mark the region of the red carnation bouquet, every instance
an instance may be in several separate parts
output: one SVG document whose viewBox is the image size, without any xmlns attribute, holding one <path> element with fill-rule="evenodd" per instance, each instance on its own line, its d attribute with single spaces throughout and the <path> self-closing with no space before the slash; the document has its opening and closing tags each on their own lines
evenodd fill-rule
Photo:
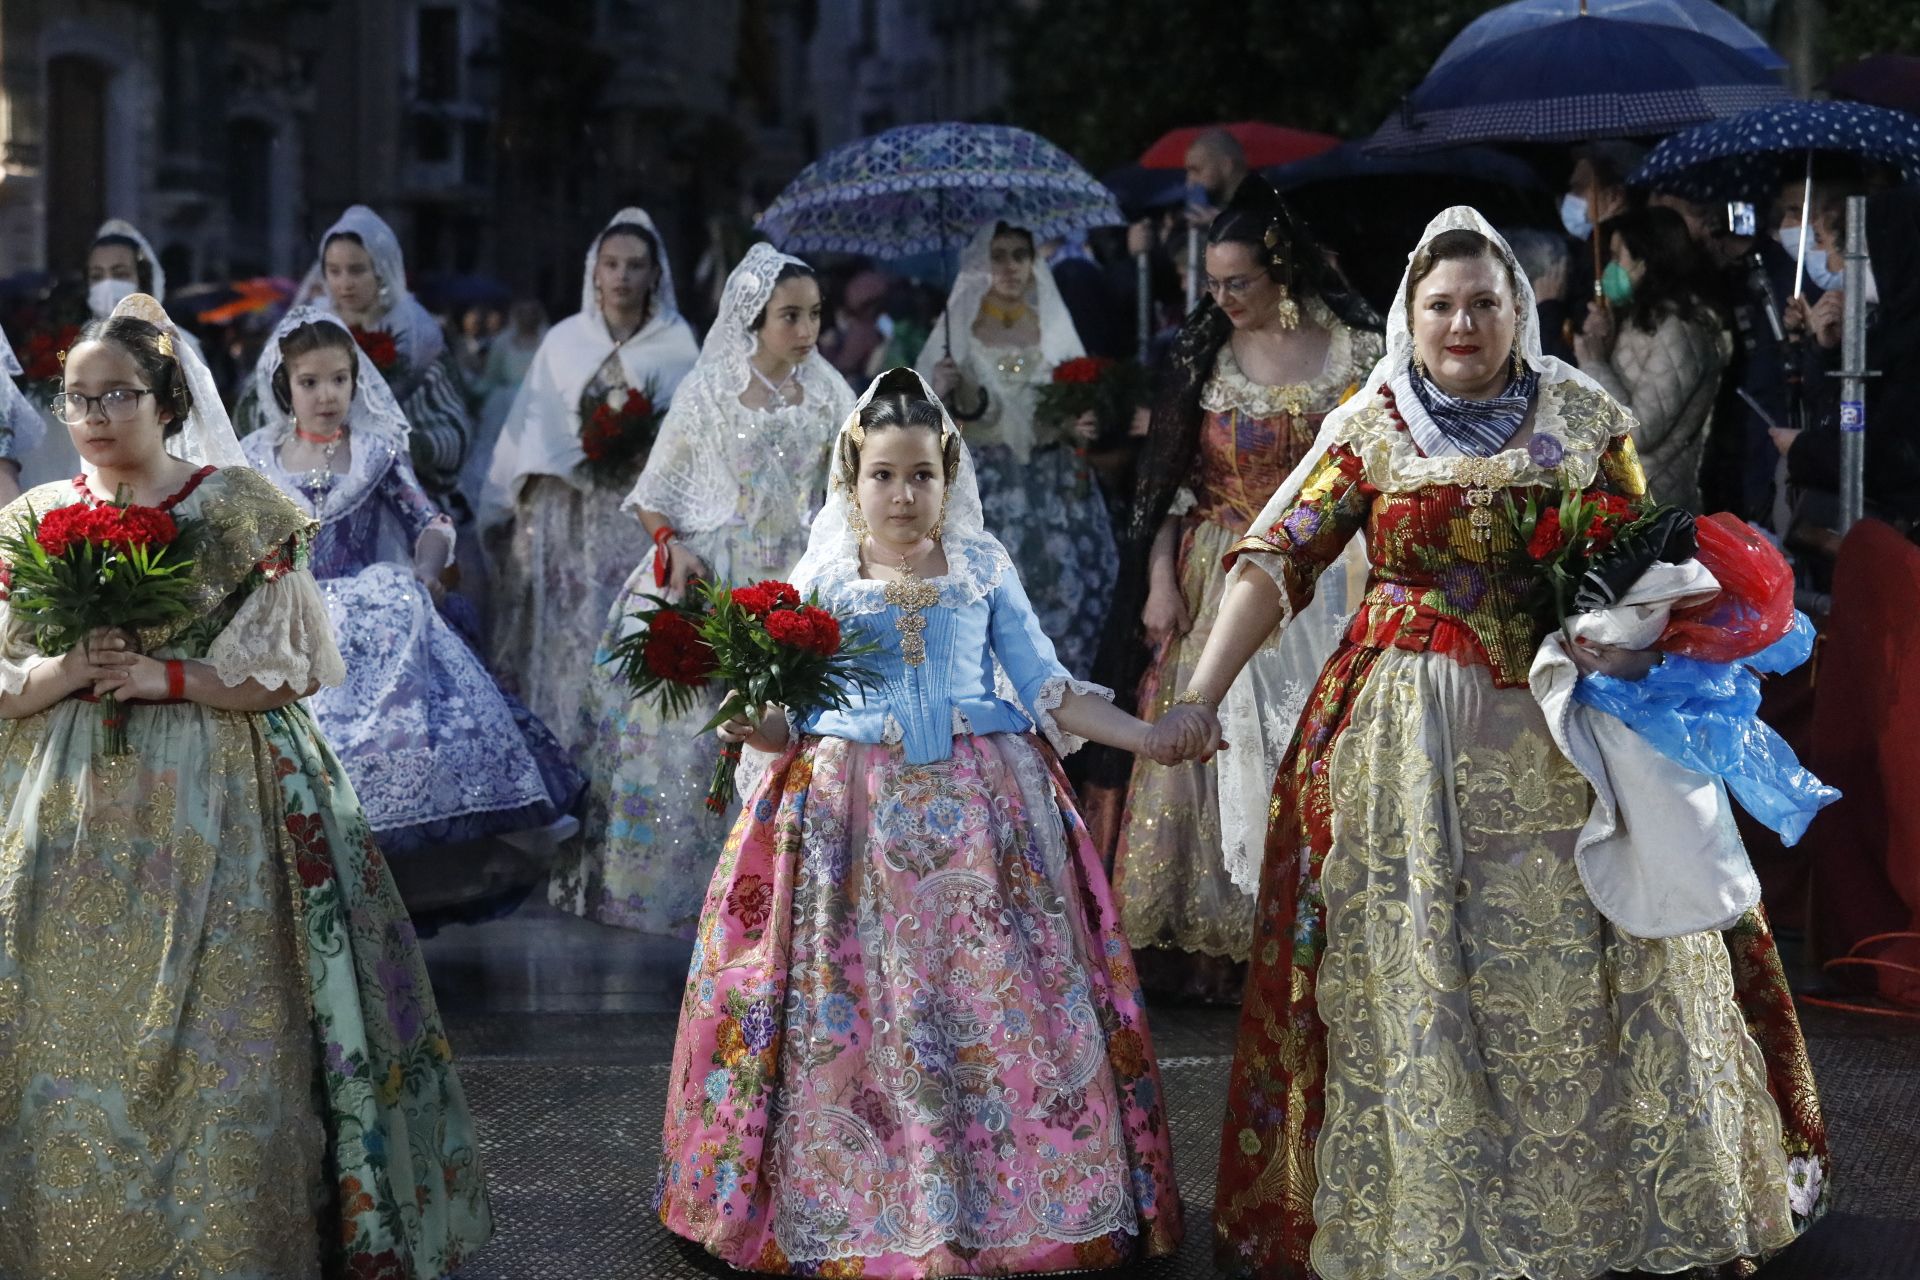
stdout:
<svg viewBox="0 0 1920 1280">
<path fill-rule="evenodd" d="M 655 384 L 650 380 L 643 389 L 618 388 L 604 396 L 590 392 L 583 396 L 580 407 L 580 440 L 585 459 L 581 465 L 596 482 L 622 486 L 631 482 L 657 438 L 664 411 L 658 407 Z"/>
<path fill-rule="evenodd" d="M 96 628 L 115 628 L 131 633 L 189 618 L 197 611 L 191 595 L 193 524 L 156 507 L 84 502 L 53 509 L 42 518 L 29 508 L 26 529 L 0 536 L 0 575 L 11 610 L 34 629 L 36 647 L 50 657 L 64 655 Z M 115 697 L 102 699 L 107 755 L 127 755 L 126 718 Z"/>
<path fill-rule="evenodd" d="M 392 381 L 394 372 L 401 363 L 395 338 L 391 333 L 383 330 L 371 330 L 352 325 L 350 330 L 355 342 L 373 365 L 388 381 Z"/>
<path fill-rule="evenodd" d="M 1090 494 L 1090 475 L 1087 445 L 1074 434 L 1073 426 L 1084 413 L 1094 413 L 1103 434 L 1129 425 L 1136 406 L 1143 399 L 1147 386 L 1145 373 L 1136 363 L 1101 357 L 1082 357 L 1064 361 L 1054 368 L 1051 379 L 1037 390 L 1036 419 L 1050 424 L 1072 444 L 1078 464 L 1076 474 L 1080 498 Z"/>
<path fill-rule="evenodd" d="M 821 711 L 846 707 L 856 690 L 878 687 L 880 677 L 864 662 L 879 646 L 845 641 L 838 622 L 813 596 L 804 601 L 790 583 L 769 580 L 741 588 L 699 583 L 683 604 L 648 595 L 655 607 L 631 614 L 644 628 L 617 641 L 607 658 L 638 696 L 656 697 L 666 715 L 683 716 L 709 686 L 717 682 L 728 690 L 718 710 L 700 731 L 704 734 L 742 713 L 752 715 L 768 703 L 783 705 L 797 721 Z M 736 797 L 735 775 L 742 753 L 740 744 L 729 744 L 715 769 L 705 803 L 710 812 L 724 812 Z"/>
<path fill-rule="evenodd" d="M 1598 556 L 1634 527 L 1646 525 L 1659 510 L 1648 504 L 1636 505 L 1625 497 L 1601 492 L 1569 489 L 1545 507 L 1531 494 L 1523 506 L 1508 500 L 1509 516 L 1535 570 L 1536 586 L 1531 605 L 1543 622 L 1554 628 L 1575 611 L 1574 598 L 1582 581 Z"/>
</svg>

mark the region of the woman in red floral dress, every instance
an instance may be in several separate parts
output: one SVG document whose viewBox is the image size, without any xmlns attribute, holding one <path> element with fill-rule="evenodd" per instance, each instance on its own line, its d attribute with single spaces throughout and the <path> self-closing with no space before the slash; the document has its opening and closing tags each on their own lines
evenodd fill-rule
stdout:
<svg viewBox="0 0 1920 1280">
<path fill-rule="evenodd" d="M 1254 650 L 1312 599 L 1315 580 L 1352 536 L 1364 530 L 1371 570 L 1363 604 L 1314 691 L 1274 788 L 1251 971 L 1230 1089 L 1215 1221 L 1218 1262 L 1233 1274 L 1284 1277 L 1583 1280 L 1616 1271 L 1751 1273 L 1754 1261 L 1790 1243 L 1825 1207 L 1826 1136 L 1804 1049 L 1768 926 L 1756 910 L 1728 929 L 1651 940 L 1627 935 L 1597 911 L 1572 856 L 1593 796 L 1554 743 L 1527 679 L 1543 630 L 1527 607 L 1528 559 L 1504 502 L 1561 489 L 1644 497 L 1628 414 L 1577 371 L 1541 355 L 1530 290 L 1508 247 L 1472 209 L 1454 208 L 1430 224 L 1390 316 L 1387 354 L 1360 395 L 1329 417 L 1315 448 L 1240 542 L 1222 613 L 1175 718 L 1200 738 L 1219 733 L 1212 704 Z M 1635 679 L 1638 654 L 1601 650 L 1597 669 Z"/>
</svg>

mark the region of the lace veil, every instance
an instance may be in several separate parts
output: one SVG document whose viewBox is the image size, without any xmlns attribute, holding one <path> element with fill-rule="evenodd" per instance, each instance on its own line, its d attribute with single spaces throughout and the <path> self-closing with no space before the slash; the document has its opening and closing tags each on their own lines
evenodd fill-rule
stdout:
<svg viewBox="0 0 1920 1280">
<path fill-rule="evenodd" d="M 961 256 L 959 270 L 945 309 L 914 365 L 923 378 L 930 378 L 935 365 L 948 355 L 964 369 L 976 345 L 971 328 L 992 285 L 991 244 L 997 224 L 987 224 L 977 231 Z M 1029 299 L 1038 314 L 1043 361 L 1049 368 L 1087 354 L 1049 267 L 1036 245 Z M 1003 415 L 1000 424 L 1002 438 L 1023 459 L 1031 450 L 1033 425 L 1029 414 Z"/>
<path fill-rule="evenodd" d="M 648 463 L 623 504 L 629 510 L 649 509 L 666 515 L 680 533 L 703 532 L 720 527 L 735 516 L 741 481 L 722 435 L 740 416 L 739 398 L 751 381 L 750 359 L 758 347 L 758 333 L 751 327 L 767 306 L 782 268 L 806 263 L 757 242 L 727 278 L 718 314 L 694 365 L 676 389 Z M 805 395 L 804 402 L 831 423 L 845 420 L 853 399 L 845 382 L 816 350 L 800 365 L 796 375 Z"/>
<path fill-rule="evenodd" d="M 168 451 L 195 466 L 244 467 L 248 464 L 209 369 L 190 344 L 180 340 L 178 329 L 156 299 L 146 294 L 134 294 L 122 300 L 114 309 L 113 316 L 133 316 L 157 326 L 173 339 L 173 354 L 182 371 L 194 404 L 184 427 Z"/>
<path fill-rule="evenodd" d="M 873 381 L 851 409 L 834 440 L 827 500 L 812 524 L 807 549 L 792 576 L 792 583 L 803 593 L 816 589 L 837 614 L 847 615 L 877 612 L 885 608 L 882 582 L 863 580 L 860 575 L 860 541 L 848 519 L 854 497 L 843 481 L 843 461 L 849 459 L 849 434 L 882 383 L 899 370 L 889 370 Z M 949 483 L 941 544 L 949 565 L 949 573 L 936 581 L 942 586 L 944 603 L 957 607 L 987 596 L 1012 568 L 1011 558 L 999 540 L 986 530 L 976 471 L 963 440 L 959 446 L 959 466 Z M 943 440 L 959 435 L 957 427 L 922 375 L 910 369 L 924 399 L 940 406 Z"/>
<path fill-rule="evenodd" d="M 303 283 L 298 298 L 326 311 L 332 309 L 324 283 L 324 255 L 327 244 L 342 232 L 357 236 L 371 257 L 386 313 L 379 326 L 394 337 L 396 350 L 410 376 L 419 377 L 446 349 L 445 335 L 439 323 L 409 291 L 401 246 L 391 227 L 369 207 L 354 204 L 321 236 L 319 257 Z"/>
</svg>

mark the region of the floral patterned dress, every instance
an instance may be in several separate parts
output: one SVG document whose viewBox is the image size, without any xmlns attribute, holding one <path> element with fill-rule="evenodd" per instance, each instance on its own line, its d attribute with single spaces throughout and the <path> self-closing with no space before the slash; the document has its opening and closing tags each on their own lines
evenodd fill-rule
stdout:
<svg viewBox="0 0 1920 1280">
<path fill-rule="evenodd" d="M 540 474 L 527 477 L 516 505 L 509 543 L 503 550 L 492 643 L 493 664 L 503 686 L 518 696 L 571 749 L 582 742 L 582 699 L 605 621 L 634 566 L 649 554 L 653 545 L 642 522 L 621 507 L 627 484 Z M 618 351 L 608 356 L 582 397 L 624 401 L 629 384 Z"/>
<path fill-rule="evenodd" d="M 1222 345 L 1201 398 L 1202 420 L 1199 455 L 1188 487 L 1193 504 L 1181 514 L 1176 570 L 1193 629 L 1165 641 L 1141 684 L 1138 701 L 1142 718 L 1156 721 L 1186 687 L 1213 628 L 1227 580 L 1221 561 L 1290 472 L 1310 450 L 1323 418 L 1365 377 L 1382 352 L 1379 336 L 1347 327 L 1326 313 L 1332 336 L 1323 374 L 1309 383 L 1274 388 L 1253 382 L 1240 370 L 1230 343 Z M 1197 762 L 1169 768 L 1143 760 L 1135 765 L 1114 862 L 1113 884 L 1128 936 L 1136 947 L 1160 947 L 1247 961 L 1253 934 L 1254 896 L 1234 884 L 1224 863 L 1215 762 Z M 1273 734 L 1283 743 L 1335 641 L 1329 629 L 1298 628 L 1255 656 L 1249 671 L 1287 725 Z"/>
<path fill-rule="evenodd" d="M 987 407 L 979 421 L 962 425 L 978 473 L 987 526 L 1011 552 L 1047 634 L 1054 640 L 1062 665 L 1082 678 L 1090 672 L 1112 596 L 1118 553 L 1111 521 L 1099 482 L 1073 440 L 1062 439 L 1056 426 L 1034 431 L 1034 445 L 1024 457 L 1001 439 L 1001 423 L 1012 415 L 1035 416 L 1038 389 L 1052 373 L 1039 348 L 990 347 L 978 341 L 969 347 L 962 380 L 987 392 Z M 964 389 L 955 397 L 969 403 L 979 392 Z"/>
<path fill-rule="evenodd" d="M 1618 405 L 1572 382 L 1542 388 L 1533 429 L 1564 441 L 1564 459 L 1550 471 L 1516 448 L 1486 459 L 1424 457 L 1384 393 L 1349 420 L 1291 505 L 1234 549 L 1276 579 L 1289 615 L 1305 607 L 1318 572 L 1363 528 L 1370 564 L 1368 592 L 1347 636 L 1315 688 L 1275 787 L 1250 978 L 1230 1086 L 1215 1222 L 1218 1265 L 1233 1275 L 1412 1280 L 1523 1275 L 1571 1280 L 1618 1270 L 1673 1272 L 1762 1256 L 1787 1244 L 1824 1208 L 1825 1133 L 1802 1041 L 1766 922 L 1756 911 L 1730 931 L 1643 941 L 1620 932 L 1595 910 L 1572 856 L 1592 799 L 1583 779 L 1557 750 L 1526 681 L 1541 632 L 1522 602 L 1530 584 L 1524 547 L 1503 519 L 1476 530 L 1474 516 L 1549 485 L 1640 496 L 1645 484 Z"/>
<path fill-rule="evenodd" d="M 0 725 L 0 971 L 0 1273 L 10 1276 L 363 1277 L 421 1280 L 451 1274 L 492 1232 L 477 1144 L 412 929 L 340 765 L 302 703 L 263 713 L 226 712 L 190 702 L 128 706 L 130 756 L 102 756 L 99 707 L 73 699 Z M 341 675 L 320 598 L 306 567 L 313 525 L 253 471 L 206 468 L 168 505 L 207 529 L 193 568 L 199 613 L 188 625 L 141 634 L 142 648 L 158 657 L 200 658 L 231 683 L 250 676 L 273 688 Z M 0 606 L 0 682 L 17 691 L 36 661 L 30 633 Z M 0 513 L 0 523 L 17 528 L 26 514 L 89 499 L 72 481 L 40 486 Z"/>
<path fill-rule="evenodd" d="M 550 884 L 552 903 L 593 920 L 650 933 L 693 935 L 710 873 L 733 817 L 705 809 L 705 791 L 721 750 L 717 737 L 701 729 L 719 707 L 717 693 L 679 717 L 668 717 L 652 698 L 636 698 L 608 662 L 612 645 L 632 626 L 631 613 L 651 606 L 644 597 L 659 593 L 650 546 L 598 622 L 599 643 L 583 673 L 578 756 L 589 781 L 580 838 L 570 844 Z M 828 444 L 839 424 L 825 407 L 811 402 L 754 411 L 734 403 L 732 430 L 715 429 L 713 446 L 728 450 L 731 474 L 740 479 L 734 520 L 713 530 L 685 533 L 684 540 L 708 567 L 714 582 L 741 584 L 785 575 L 805 552 L 809 524 L 825 487 Z M 618 518 L 640 528 L 633 515 L 620 511 Z"/>
<path fill-rule="evenodd" d="M 777 762 L 734 826 L 704 902 L 670 1077 L 659 1189 L 661 1221 L 736 1268 L 782 1273 L 903 1278 L 1098 1269 L 1171 1252 L 1182 1236 L 1163 1098 L 1133 964 L 1099 862 L 1057 760 L 1032 730 L 1058 735 L 1049 713 L 1070 687 L 1011 572 L 984 598 L 952 579 L 930 579 L 942 602 L 925 610 L 926 662 L 905 663 L 896 608 L 876 608 L 883 583 L 853 580 L 822 593 L 853 638 L 878 642 L 889 693 L 819 718 Z M 1020 707 L 998 699 L 992 661 L 1019 691 Z"/>
</svg>

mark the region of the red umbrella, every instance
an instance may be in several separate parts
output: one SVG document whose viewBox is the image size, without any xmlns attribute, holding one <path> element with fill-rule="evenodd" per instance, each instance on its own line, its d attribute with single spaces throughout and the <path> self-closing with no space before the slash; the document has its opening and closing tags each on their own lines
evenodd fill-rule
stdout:
<svg viewBox="0 0 1920 1280">
<path fill-rule="evenodd" d="M 1257 122 L 1241 122 L 1226 124 L 1178 128 L 1164 135 L 1143 154 L 1139 162 L 1142 169 L 1183 170 L 1188 147 L 1203 133 L 1215 129 L 1223 130 L 1237 140 L 1245 153 L 1248 169 L 1259 169 L 1312 158 L 1340 146 L 1341 139 L 1330 135 Z"/>
</svg>

